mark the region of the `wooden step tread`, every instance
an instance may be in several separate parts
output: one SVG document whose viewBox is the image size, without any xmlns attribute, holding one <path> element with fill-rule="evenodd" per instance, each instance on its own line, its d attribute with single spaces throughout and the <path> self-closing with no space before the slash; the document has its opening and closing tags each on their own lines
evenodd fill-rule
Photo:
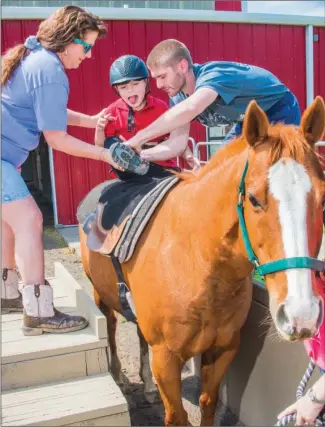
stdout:
<svg viewBox="0 0 325 427">
<path fill-rule="evenodd" d="M 107 346 L 107 338 L 106 319 L 98 309 L 93 302 L 80 286 L 64 268 L 61 264 L 56 263 L 56 277 L 48 279 L 54 291 L 54 304 L 57 309 L 66 313 L 75 315 L 77 314 L 85 316 L 89 322 L 89 326 L 83 330 L 62 334 L 50 334 L 48 333 L 37 336 L 24 336 L 21 330 L 22 324 L 22 314 L 9 314 L 1 316 L 1 322 L 2 334 L 1 338 L 2 344 L 2 364 L 12 363 L 69 353 L 77 351 L 90 350 Z"/>
<path fill-rule="evenodd" d="M 3 392 L 2 397 L 2 426 L 60 426 L 83 422 L 104 417 L 106 421 L 111 420 L 108 425 L 130 425 L 127 402 L 116 384 L 109 373 L 106 373 L 80 379 L 66 381 L 48 385 Z M 96 423 L 88 425 L 101 425 Z"/>
</svg>

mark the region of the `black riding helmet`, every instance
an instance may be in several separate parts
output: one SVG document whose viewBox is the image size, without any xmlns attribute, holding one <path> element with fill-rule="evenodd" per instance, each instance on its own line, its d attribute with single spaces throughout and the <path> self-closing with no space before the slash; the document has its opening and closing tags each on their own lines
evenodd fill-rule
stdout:
<svg viewBox="0 0 325 427">
<path fill-rule="evenodd" d="M 125 83 L 134 80 L 138 80 L 145 79 L 149 78 L 149 73 L 148 69 L 146 65 L 142 59 L 134 55 L 125 55 L 115 60 L 110 69 L 110 85 L 114 86 L 118 84 Z"/>
<path fill-rule="evenodd" d="M 111 65 L 109 78 L 110 84 L 116 92 L 117 92 L 114 86 L 131 81 L 145 79 L 149 79 L 149 72 L 147 67 L 144 61 L 140 58 L 134 55 L 125 55 L 120 57 Z M 135 128 L 134 120 L 134 116 L 132 108 L 129 108 L 128 127 L 128 132 L 134 132 Z M 149 82 L 147 80 L 147 84 L 146 95 L 150 92 Z"/>
</svg>

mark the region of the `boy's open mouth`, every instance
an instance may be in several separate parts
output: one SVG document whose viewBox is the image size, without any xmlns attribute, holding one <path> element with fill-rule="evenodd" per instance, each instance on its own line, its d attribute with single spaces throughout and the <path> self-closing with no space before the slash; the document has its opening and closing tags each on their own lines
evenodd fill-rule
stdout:
<svg viewBox="0 0 325 427">
<path fill-rule="evenodd" d="M 137 95 L 133 95 L 133 96 L 128 97 L 128 101 L 132 104 L 133 104 L 133 105 L 137 103 L 138 97 Z"/>
</svg>

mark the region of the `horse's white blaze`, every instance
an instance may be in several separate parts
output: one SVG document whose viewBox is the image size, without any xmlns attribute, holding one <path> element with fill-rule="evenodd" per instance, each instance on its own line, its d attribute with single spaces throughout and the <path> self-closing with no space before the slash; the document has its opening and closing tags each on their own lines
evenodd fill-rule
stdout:
<svg viewBox="0 0 325 427">
<path fill-rule="evenodd" d="M 285 258 L 294 257 L 309 257 L 308 239 L 306 226 L 307 206 L 307 196 L 311 189 L 311 181 L 304 167 L 292 159 L 281 159 L 269 169 L 268 174 L 269 186 L 270 192 L 278 203 L 278 213 L 281 226 L 284 254 Z M 317 300 L 313 295 L 311 272 L 307 269 L 292 269 L 286 271 L 288 293 L 286 300 L 286 312 L 290 320 L 297 319 L 301 327 L 306 327 L 313 326 L 313 323 L 318 316 L 319 308 Z"/>
</svg>

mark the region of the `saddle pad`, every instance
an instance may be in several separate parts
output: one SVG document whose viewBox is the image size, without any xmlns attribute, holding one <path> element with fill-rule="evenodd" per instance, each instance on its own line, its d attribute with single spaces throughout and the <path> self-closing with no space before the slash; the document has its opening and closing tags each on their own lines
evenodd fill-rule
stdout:
<svg viewBox="0 0 325 427">
<path fill-rule="evenodd" d="M 160 179 L 161 182 L 145 197 L 140 202 L 127 223 L 116 247 L 114 251 L 115 256 L 117 256 L 120 262 L 127 262 L 132 256 L 138 241 L 141 235 L 155 210 L 168 192 L 180 179 L 176 176 Z"/>
<path fill-rule="evenodd" d="M 99 203 L 104 205 L 101 218 L 99 218 L 102 228 L 108 231 L 115 227 L 119 227 L 124 221 L 125 223 L 123 231 L 115 247 L 112 252 L 118 259 L 120 263 L 126 262 L 131 258 L 137 242 L 139 238 L 155 209 L 167 193 L 180 179 L 176 176 L 172 176 L 165 178 L 156 178 L 140 177 L 127 181 L 122 181 L 114 182 L 105 189 L 99 199 Z"/>
</svg>

